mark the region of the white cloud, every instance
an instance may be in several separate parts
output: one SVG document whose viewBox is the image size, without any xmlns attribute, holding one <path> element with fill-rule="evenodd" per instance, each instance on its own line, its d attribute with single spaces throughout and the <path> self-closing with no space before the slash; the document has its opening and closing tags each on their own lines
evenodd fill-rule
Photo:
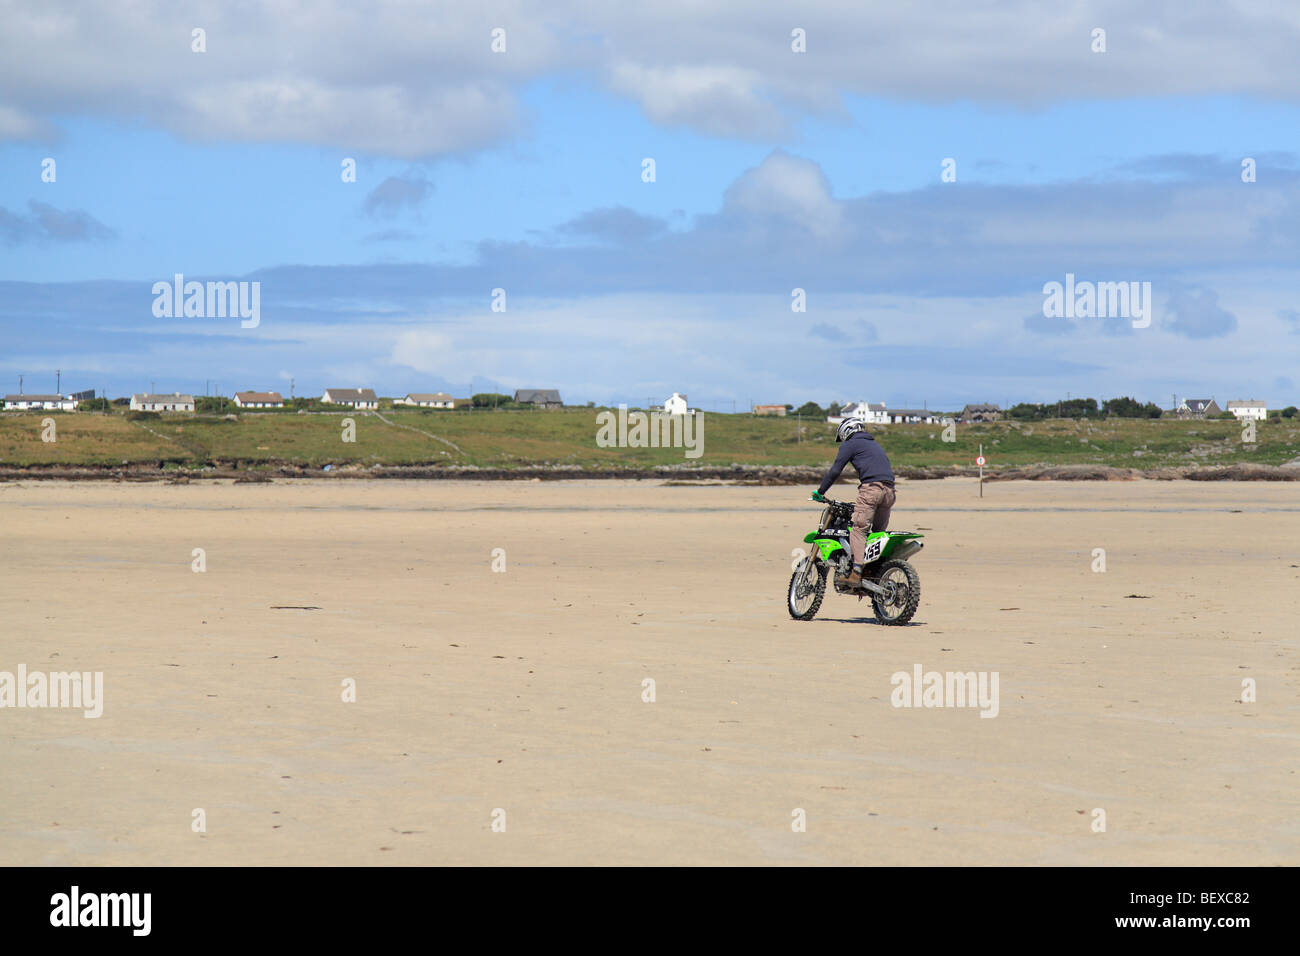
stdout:
<svg viewBox="0 0 1300 956">
<path fill-rule="evenodd" d="M 723 215 L 737 215 L 747 220 L 773 220 L 797 227 L 818 238 L 832 240 L 840 237 L 843 225 L 842 207 L 831 197 L 831 186 L 820 166 L 815 162 L 776 151 L 765 158 L 758 167 L 745 171 L 726 192 Z"/>
<path fill-rule="evenodd" d="M 1033 0 L 864 5 L 850 0 L 813 0 L 795 8 L 773 2 L 736 6 L 728 0 L 668 0 L 647 4 L 592 4 L 584 0 L 551 0 L 542 17 L 528 0 L 425 8 L 396 0 L 327 0 L 309 5 L 289 0 L 242 6 L 210 3 L 88 5 L 69 0 L 0 0 L 0 90 L 0 139 L 40 136 L 46 116 L 95 113 L 149 121 L 189 137 L 324 144 L 409 158 L 475 150 L 519 130 L 518 90 L 539 77 L 584 70 L 639 105 L 653 121 L 718 135 L 782 140 L 802 113 L 834 111 L 845 93 L 918 101 L 1040 106 L 1066 99 L 1199 94 L 1246 94 L 1300 100 L 1300 7 L 1290 0 L 1232 0 L 1219 4 L 1133 4 L 1127 0 L 1079 0 L 1062 9 Z M 191 53 L 189 32 L 197 25 L 207 30 L 207 53 Z M 1108 29 L 1108 52 L 1091 53 L 1091 30 L 1098 25 Z M 807 53 L 792 53 L 789 33 L 795 25 L 807 31 Z M 507 30 L 507 52 L 491 53 L 490 31 L 499 25 Z"/>
<path fill-rule="evenodd" d="M 24 111 L 0 103 L 0 141 L 11 140 L 25 140 L 47 138 L 53 134 L 48 124 Z"/>
<path fill-rule="evenodd" d="M 455 347 L 452 337 L 444 333 L 418 329 L 411 329 L 396 333 L 389 359 L 395 364 L 405 366 L 421 372 L 449 376 L 454 372 L 463 370 L 466 366 L 466 354 Z"/>
<path fill-rule="evenodd" d="M 783 140 L 789 134 L 789 122 L 779 109 L 762 98 L 760 74 L 754 70 L 733 66 L 680 64 L 667 67 L 647 67 L 632 63 L 615 63 L 611 70 L 610 85 L 614 90 L 638 101 L 650 119 L 664 125 L 680 125 L 706 130 L 714 134 L 764 140 Z"/>
<path fill-rule="evenodd" d="M 515 100 L 502 84 L 451 84 L 425 91 L 392 84 L 347 87 L 323 85 L 307 77 L 290 80 L 240 80 L 205 86 L 185 93 L 165 111 L 166 123 L 195 140 L 255 140 L 333 145 L 376 154 L 412 158 L 485 146 L 508 135 L 518 120 Z"/>
</svg>

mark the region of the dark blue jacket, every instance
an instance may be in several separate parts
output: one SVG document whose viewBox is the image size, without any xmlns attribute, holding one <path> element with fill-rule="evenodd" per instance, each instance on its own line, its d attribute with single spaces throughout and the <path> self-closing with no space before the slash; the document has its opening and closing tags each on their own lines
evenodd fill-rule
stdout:
<svg viewBox="0 0 1300 956">
<path fill-rule="evenodd" d="M 836 458 L 822 482 L 819 491 L 824 495 L 838 478 L 846 465 L 851 462 L 856 470 L 860 483 L 881 482 L 894 482 L 894 475 L 887 455 L 870 434 L 864 431 L 858 431 L 843 442 Z"/>
</svg>

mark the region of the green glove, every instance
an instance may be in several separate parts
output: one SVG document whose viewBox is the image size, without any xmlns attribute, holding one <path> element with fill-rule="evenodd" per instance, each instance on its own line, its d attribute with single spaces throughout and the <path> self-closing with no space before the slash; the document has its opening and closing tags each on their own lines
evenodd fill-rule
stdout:
<svg viewBox="0 0 1300 956">
<path fill-rule="evenodd" d="M 811 500 L 824 503 L 826 500 L 823 494 L 818 490 L 814 490 L 811 496 Z"/>
</svg>

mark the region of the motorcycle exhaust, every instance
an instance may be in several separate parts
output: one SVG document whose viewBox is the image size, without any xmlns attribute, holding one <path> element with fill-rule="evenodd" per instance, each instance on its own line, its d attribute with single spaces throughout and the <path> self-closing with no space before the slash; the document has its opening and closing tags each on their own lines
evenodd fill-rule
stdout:
<svg viewBox="0 0 1300 956">
<path fill-rule="evenodd" d="M 905 560 L 922 549 L 925 545 L 919 541 L 912 540 L 900 545 L 889 557 L 893 559 Z"/>
</svg>

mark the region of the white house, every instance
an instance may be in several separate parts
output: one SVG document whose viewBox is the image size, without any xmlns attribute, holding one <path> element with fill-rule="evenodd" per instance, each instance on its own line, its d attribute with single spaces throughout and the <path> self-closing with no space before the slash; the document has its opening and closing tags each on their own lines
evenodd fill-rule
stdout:
<svg viewBox="0 0 1300 956">
<path fill-rule="evenodd" d="M 35 410 L 39 407 L 46 411 L 77 411 L 77 400 L 69 395 L 4 395 L 4 408 L 15 408 L 20 411 Z"/>
<path fill-rule="evenodd" d="M 923 423 L 930 424 L 941 422 L 941 417 L 924 409 L 893 409 L 886 412 L 887 424 L 902 424 Z"/>
<path fill-rule="evenodd" d="M 133 394 L 130 400 L 129 409 L 139 411 L 176 411 L 193 413 L 195 409 L 195 401 L 193 395 L 174 393 L 170 395 L 160 394 Z"/>
<path fill-rule="evenodd" d="M 321 399 L 322 403 L 345 405 L 359 409 L 378 409 L 378 399 L 374 391 L 368 388 L 346 389 L 338 389 L 326 389 Z"/>
<path fill-rule="evenodd" d="M 70 396 L 29 394 L 5 395 L 4 402 L 4 409 L 29 410 L 53 410 L 72 411 L 76 409 L 78 402 Z"/>
<path fill-rule="evenodd" d="M 1232 413 L 1239 420 L 1264 420 L 1267 416 L 1266 401 L 1253 400 L 1229 400 L 1226 404 L 1226 410 Z"/>
<path fill-rule="evenodd" d="M 246 391 L 244 392 L 236 392 L 234 396 L 234 402 L 238 407 L 259 408 L 283 408 L 285 403 L 280 393 L 276 392 L 256 392 Z"/>
<path fill-rule="evenodd" d="M 408 393 L 404 398 L 395 400 L 393 404 L 398 405 L 447 409 L 455 408 L 455 400 L 448 393 Z"/>
<path fill-rule="evenodd" d="M 856 409 L 857 405 L 862 403 L 846 403 L 840 404 L 840 411 L 833 415 L 828 415 L 827 420 L 828 424 L 838 425 L 847 417 L 852 417 L 851 412 Z"/>
<path fill-rule="evenodd" d="M 838 415 L 828 416 L 827 421 L 832 424 L 839 424 L 846 419 L 855 418 L 869 424 L 889 424 L 888 411 L 884 403 L 874 404 L 860 401 L 858 402 L 848 402 L 843 404 Z"/>
<path fill-rule="evenodd" d="M 687 400 L 687 396 L 674 392 L 672 396 L 665 401 L 663 407 L 664 413 L 670 415 L 687 414 L 689 410 Z"/>
</svg>

